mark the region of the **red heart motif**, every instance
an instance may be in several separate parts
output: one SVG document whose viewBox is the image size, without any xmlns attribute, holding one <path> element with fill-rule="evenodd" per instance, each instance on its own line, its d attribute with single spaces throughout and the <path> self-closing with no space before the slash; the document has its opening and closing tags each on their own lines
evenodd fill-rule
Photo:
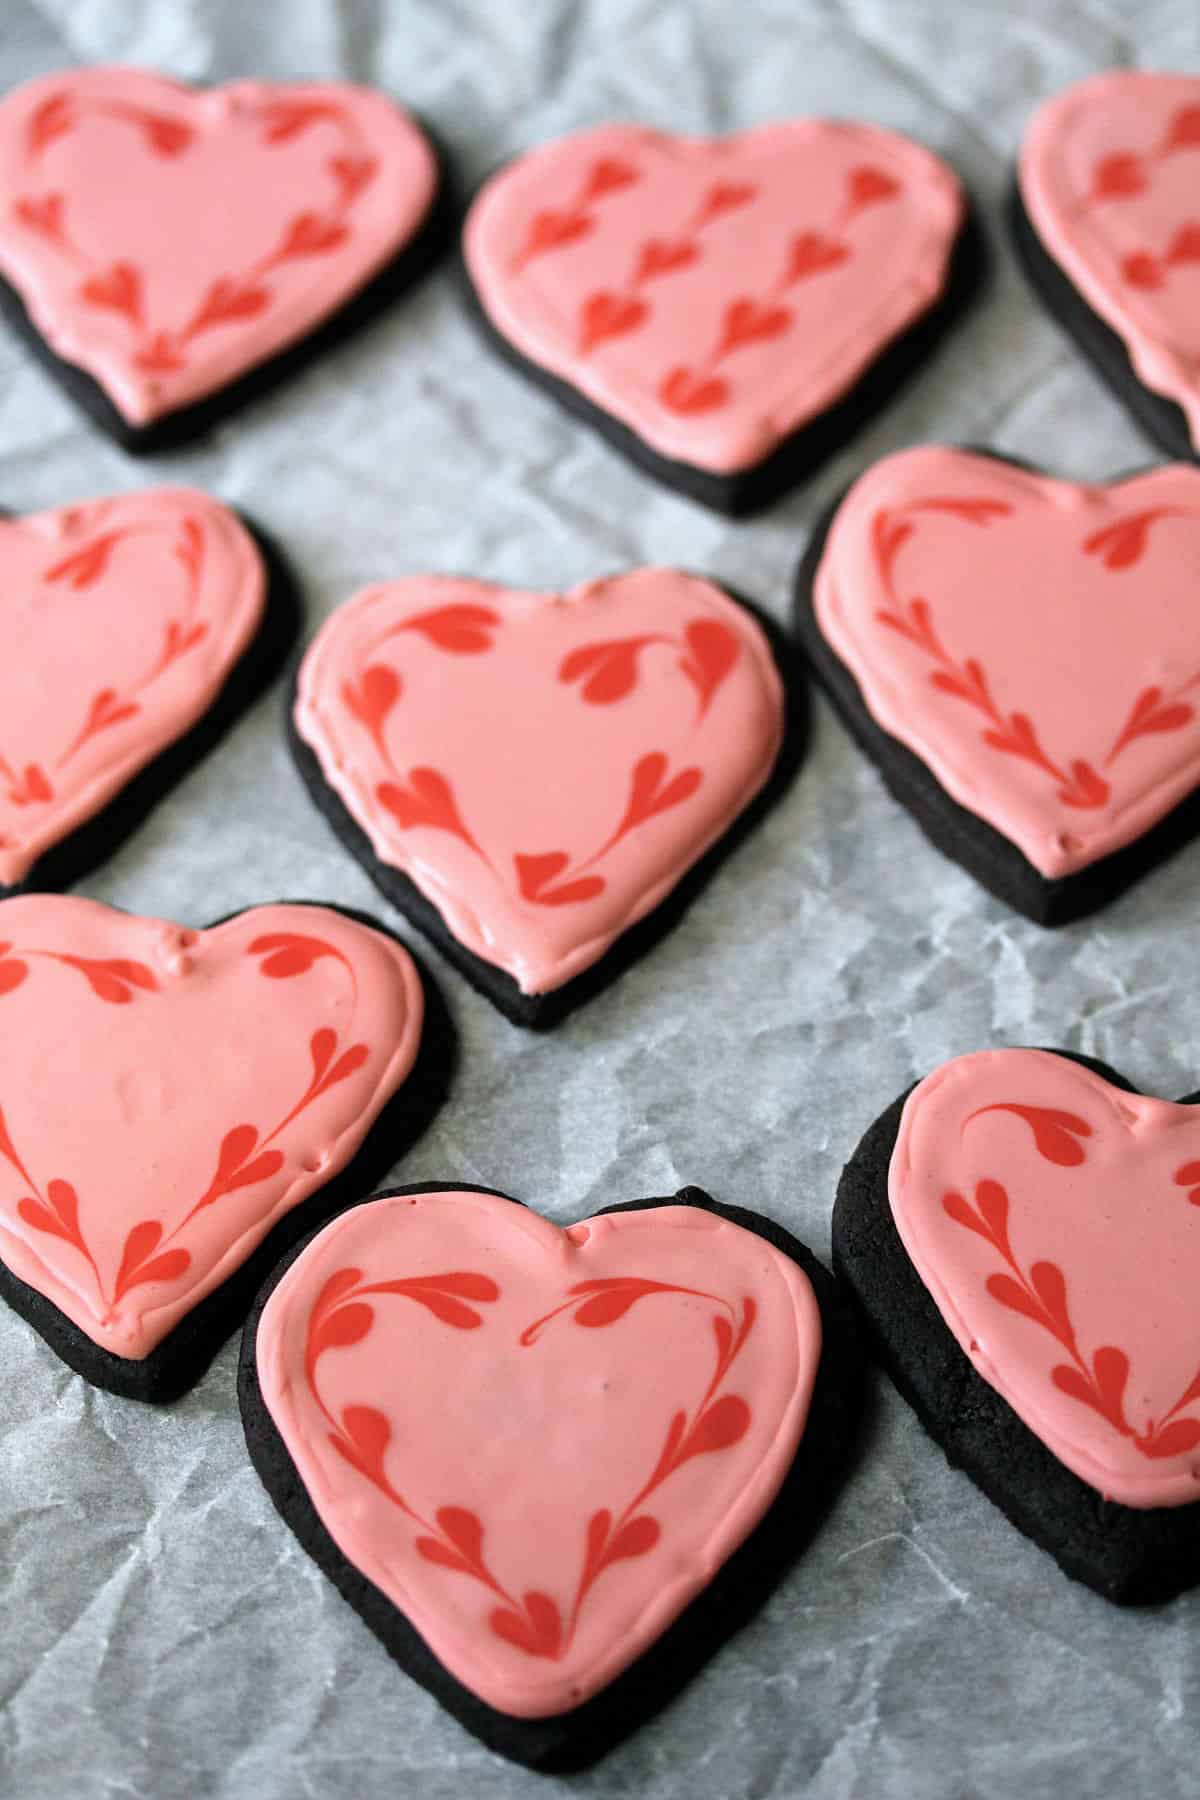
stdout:
<svg viewBox="0 0 1200 1800">
<path fill-rule="evenodd" d="M 1200 77 L 1122 71 L 1091 78 L 1056 96 L 1036 113 L 1021 150 L 1019 177 L 1022 203 L 1040 242 L 1096 314 L 1123 340 L 1138 378 L 1145 387 L 1176 402 L 1185 414 L 1193 446 L 1200 446 L 1200 253 L 1197 249 L 1197 185 L 1200 178 Z"/>
<path fill-rule="evenodd" d="M 252 284 L 241 284 L 222 278 L 212 284 L 190 323 L 191 331 L 203 331 L 215 326 L 256 318 L 271 306 L 270 289 Z M 164 334 L 160 334 L 153 348 L 154 356 L 161 355 L 164 338 L 173 356 L 180 355 L 178 347 Z"/>
<path fill-rule="evenodd" d="M 748 343 L 778 337 L 789 330 L 793 318 L 788 308 L 779 305 L 763 306 L 752 299 L 742 298 L 731 303 L 725 314 L 722 339 L 717 354 L 720 359 Z"/>
<path fill-rule="evenodd" d="M 26 197 L 15 202 L 15 213 L 20 222 L 32 230 L 42 232 L 51 237 L 55 237 L 61 232 L 63 215 L 63 195 L 56 193 L 48 193 L 38 199 Z"/>
<path fill-rule="evenodd" d="M 140 326 L 142 318 L 142 301 L 141 278 L 137 269 L 128 263 L 118 262 L 102 273 L 85 280 L 80 290 L 81 298 L 91 306 L 126 314 L 134 326 Z"/>
<path fill-rule="evenodd" d="M 729 391 L 726 381 L 719 376 L 707 376 L 682 366 L 676 366 L 669 371 L 662 382 L 659 396 L 663 404 L 673 411 L 686 415 L 708 412 L 723 406 L 727 400 Z"/>
<path fill-rule="evenodd" d="M 939 290 L 964 211 L 960 187 L 948 168 L 896 134 L 865 126 L 794 120 L 720 140 L 678 139 L 626 125 L 579 133 L 521 158 L 486 184 L 468 214 L 463 247 L 474 288 L 489 319 L 522 356 L 581 391 L 661 455 L 726 474 L 760 463 L 779 442 L 839 399 Z M 619 182 L 597 177 L 615 162 L 623 172 Z"/>
<path fill-rule="evenodd" d="M 1200 222 L 1193 220 L 1181 226 L 1171 241 L 1166 253 L 1166 262 L 1171 265 L 1194 262 L 1200 262 Z"/>
<path fill-rule="evenodd" d="M 298 684 L 295 723 L 330 785 L 371 842 L 377 859 L 415 882 L 467 950 L 510 973 L 526 994 L 549 992 L 598 959 L 623 929 L 654 907 L 766 781 L 781 742 L 782 695 L 769 646 L 748 613 L 711 584 L 668 570 L 644 570 L 558 595 L 534 595 L 466 581 L 424 576 L 366 590 L 332 615 L 305 656 Z"/>
<path fill-rule="evenodd" d="M 657 1638 L 762 1517 L 796 1456 L 820 1353 L 820 1318 L 804 1273 L 756 1234 L 690 1205 L 605 1214 L 564 1231 L 496 1194 L 450 1190 L 381 1197 L 344 1214 L 316 1238 L 271 1292 L 256 1329 L 255 1352 L 261 1398 L 322 1521 L 344 1556 L 408 1617 L 446 1669 L 477 1696 L 513 1717 L 537 1718 L 572 1709 L 606 1684 Z M 668 1374 L 648 1383 L 647 1363 Z"/>
<path fill-rule="evenodd" d="M 418 127 L 381 95 L 341 83 L 285 87 L 250 81 L 203 93 L 134 69 L 63 70 L 17 88 L 0 103 L 0 272 L 17 289 L 54 354 L 93 375 L 129 423 L 142 426 L 216 390 L 305 333 L 341 305 L 418 231 L 434 197 L 437 175 L 433 153 Z"/>
<path fill-rule="evenodd" d="M 1122 272 L 1125 280 L 1130 287 L 1146 290 L 1161 288 L 1164 281 L 1163 265 L 1160 259 L 1146 252 L 1134 252 L 1125 257 L 1122 267 Z"/>
<path fill-rule="evenodd" d="M 813 589 L 820 630 L 852 673 L 874 720 L 918 755 L 952 797 L 1004 833 L 1049 880 L 1073 873 L 1142 835 L 1200 782 L 1200 657 L 1188 598 L 1200 576 L 1200 473 L 1179 465 L 1098 488 L 1054 481 L 994 459 L 956 451 L 920 449 L 887 458 L 863 476 L 846 497 L 829 534 Z"/>
<path fill-rule="evenodd" d="M 689 240 L 670 241 L 650 239 L 643 246 L 635 280 L 640 283 L 675 271 L 688 266 L 696 261 L 701 253 L 697 245 Z"/>
<path fill-rule="evenodd" d="M 547 209 L 534 217 L 517 260 L 519 266 L 546 251 L 560 247 L 588 234 L 592 228 L 592 220 L 587 214 L 563 212 Z"/>
<path fill-rule="evenodd" d="M 1127 152 L 1116 152 L 1102 157 L 1096 165 L 1093 175 L 1092 194 L 1095 199 L 1127 197 L 1144 192 L 1147 184 L 1146 169 L 1141 157 Z"/>
<path fill-rule="evenodd" d="M 895 178 L 885 171 L 870 165 L 861 165 L 852 170 L 850 177 L 848 203 L 851 210 L 857 210 L 885 202 L 894 197 L 898 190 L 898 184 Z"/>
<path fill-rule="evenodd" d="M 325 908 L 292 906 L 259 907 L 202 933 L 113 911 L 95 902 L 40 894 L 0 902 L 0 1236 L 6 1268 L 52 1303 L 100 1348 L 122 1358 L 144 1359 L 201 1299 L 237 1269 L 276 1221 L 342 1169 L 413 1064 L 422 1028 L 422 989 L 411 958 L 393 941 Z"/>
<path fill-rule="evenodd" d="M 564 851 L 532 856 L 519 854 L 514 858 L 521 894 L 527 899 L 543 905 L 573 905 L 596 897 L 604 892 L 604 877 L 592 874 L 555 886 L 558 877 L 570 867 L 570 857 Z"/>
<path fill-rule="evenodd" d="M 601 157 L 593 163 L 588 176 L 585 191 L 588 198 L 596 199 L 606 194 L 635 184 L 639 178 L 636 166 L 620 158 L 612 157 Z"/>
<path fill-rule="evenodd" d="M 233 513 L 196 491 L 165 489 L 97 501 L 0 523 L 0 641 L 9 648 L 0 658 L 0 887 L 25 880 L 38 857 L 107 804 L 140 768 L 182 734 L 208 709 L 260 624 L 266 594 L 262 560 L 252 539 Z"/>
<path fill-rule="evenodd" d="M 755 186 L 745 182 L 735 183 L 718 181 L 708 190 L 702 205 L 702 213 L 706 220 L 722 212 L 736 209 L 749 204 L 756 198 L 757 190 Z"/>
<path fill-rule="evenodd" d="M 849 258 L 851 251 L 845 243 L 810 232 L 798 234 L 792 244 L 787 280 L 788 285 L 837 266 Z"/>
<path fill-rule="evenodd" d="M 585 353 L 607 339 L 623 336 L 636 329 L 646 315 L 646 304 L 635 297 L 598 292 L 585 298 L 580 311 L 580 346 Z"/>
<path fill-rule="evenodd" d="M 1190 101 L 1185 98 L 1183 103 L 1173 108 L 1164 147 L 1169 151 L 1200 148 L 1200 101 Z"/>
<path fill-rule="evenodd" d="M 1127 1093 L 1073 1062 L 1047 1052 L 1006 1050 L 960 1057 L 921 1082 L 907 1101 L 891 1166 L 890 1207 L 905 1248 L 947 1325 L 976 1368 L 1060 1460 L 1107 1497 L 1137 1508 L 1193 1501 L 1200 1434 L 1200 1350 L 1195 1335 L 1191 1272 L 1200 1269 L 1200 1219 L 1193 1194 L 1200 1177 L 1200 1110 Z"/>
</svg>

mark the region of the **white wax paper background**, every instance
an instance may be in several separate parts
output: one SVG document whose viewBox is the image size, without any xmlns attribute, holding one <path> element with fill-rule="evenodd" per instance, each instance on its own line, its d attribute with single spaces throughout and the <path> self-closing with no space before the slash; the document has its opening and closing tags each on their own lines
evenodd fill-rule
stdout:
<svg viewBox="0 0 1200 1800">
<path fill-rule="evenodd" d="M 491 1756 L 399 1672 L 279 1522 L 246 1461 L 234 1397 L 234 1344 L 179 1407 L 155 1412 L 93 1392 L 6 1310 L 0 1325 L 0 1791 L 27 1800 L 425 1796 L 477 1800 L 546 1793 L 885 1799 L 1195 1794 L 1200 1593 L 1153 1613 L 1123 1615 L 1068 1581 L 944 1461 L 882 1380 L 863 1458 L 820 1536 L 757 1619 L 663 1715 L 583 1778 L 543 1781 Z M 1000 235 L 1001 204 L 1013 151 L 1032 106 L 1062 85 L 1113 64 L 1200 68 L 1196 0 L 1014 0 L 1007 5 L 889 0 L 411 0 L 3 0 L 0 85 L 77 61 L 130 59 L 192 78 L 345 76 L 381 85 L 428 116 L 467 185 L 525 145 L 613 116 L 715 133 L 801 112 L 859 115 L 911 133 L 950 158 L 971 184 L 998 255 L 986 295 L 902 398 L 809 485 L 754 522 L 732 525 L 656 488 L 498 364 L 477 340 L 444 269 L 359 337 L 189 452 L 137 464 L 92 431 L 6 332 L 0 338 L 0 502 L 17 511 L 159 482 L 194 482 L 253 515 L 280 539 L 303 583 L 309 628 L 364 582 L 410 571 L 468 572 L 516 584 L 559 586 L 634 563 L 673 561 L 732 583 L 783 616 L 794 566 L 816 512 L 868 459 L 927 437 L 989 444 L 1089 478 L 1149 461 L 1148 446 L 1029 297 Z M 1200 845 L 1184 853 L 1095 920 L 1050 936 L 1014 917 L 929 848 L 821 703 L 809 759 L 793 791 L 652 957 L 547 1039 L 521 1034 L 428 953 L 458 1023 L 464 1055 L 453 1099 L 398 1176 L 494 1183 L 564 1222 L 608 1203 L 694 1183 L 775 1216 L 825 1254 L 835 1180 L 862 1130 L 901 1088 L 946 1057 L 991 1043 L 1056 1043 L 1109 1058 L 1142 1086 L 1170 1096 L 1200 1085 L 1200 1040 L 1191 981 Z M 309 895 L 382 911 L 382 902 L 311 807 L 287 758 L 273 692 L 81 890 L 138 911 L 199 923 L 261 900 Z"/>
</svg>

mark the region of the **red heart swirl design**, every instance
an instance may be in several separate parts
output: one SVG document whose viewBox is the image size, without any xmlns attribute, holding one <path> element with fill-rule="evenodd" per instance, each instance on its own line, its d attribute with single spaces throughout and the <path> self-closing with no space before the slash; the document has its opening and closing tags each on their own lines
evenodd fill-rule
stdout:
<svg viewBox="0 0 1200 1800">
<path fill-rule="evenodd" d="M 646 316 L 647 308 L 644 302 L 632 296 L 627 297 L 604 292 L 599 292 L 587 297 L 583 303 L 580 316 L 580 347 L 582 352 L 589 352 L 597 345 L 610 338 L 623 336 L 636 329 Z"/>
<path fill-rule="evenodd" d="M 564 1231 L 493 1193 L 444 1191 L 383 1196 L 346 1213 L 317 1237 L 269 1295 L 255 1334 L 260 1399 L 323 1523 L 353 1567 L 405 1614 L 452 1676 L 489 1704 L 515 1717 L 542 1718 L 579 1705 L 649 1647 L 761 1518 L 794 1459 L 805 1425 L 821 1342 L 820 1316 L 808 1277 L 760 1236 L 691 1204 L 605 1214 Z M 670 1375 L 646 1382 L 645 1357 Z M 492 1400 L 480 1414 L 481 1378 Z"/>
<path fill-rule="evenodd" d="M 722 336 L 717 355 L 723 357 L 749 343 L 775 338 L 788 331 L 792 322 L 792 315 L 788 308 L 778 305 L 764 306 L 751 299 L 742 298 L 732 302 L 725 314 Z"/>
<path fill-rule="evenodd" d="M 666 374 L 659 389 L 659 397 L 663 405 L 672 411 L 687 415 L 708 412 L 724 405 L 729 393 L 728 383 L 721 377 L 714 375 L 707 376 L 682 366 L 676 366 Z"/>
<path fill-rule="evenodd" d="M 816 233 L 802 233 L 795 238 L 792 244 L 786 280 L 789 285 L 837 266 L 848 259 L 851 253 L 847 245 Z"/>
<path fill-rule="evenodd" d="M 949 169 L 910 141 L 875 128 L 800 119 L 718 140 L 677 139 L 626 125 L 581 132 L 526 155 L 485 183 L 467 218 L 463 250 L 475 291 L 489 320 L 525 360 L 574 387 L 663 457 L 722 475 L 751 468 L 808 420 L 832 406 L 938 293 L 964 212 L 961 190 Z"/>
<path fill-rule="evenodd" d="M 894 197 L 898 190 L 898 183 L 894 177 L 882 169 L 869 165 L 860 165 L 851 171 L 848 187 L 848 205 L 852 211 L 883 203 Z"/>
<path fill-rule="evenodd" d="M 635 279 L 640 283 L 687 267 L 698 259 L 701 253 L 697 243 L 687 240 L 670 241 L 650 239 L 643 245 Z"/>
</svg>

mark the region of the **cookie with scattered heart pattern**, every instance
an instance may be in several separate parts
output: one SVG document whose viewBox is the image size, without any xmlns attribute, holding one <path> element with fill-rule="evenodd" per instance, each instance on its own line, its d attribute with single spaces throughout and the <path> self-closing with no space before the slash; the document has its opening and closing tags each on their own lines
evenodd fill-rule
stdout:
<svg viewBox="0 0 1200 1800">
<path fill-rule="evenodd" d="M 521 156 L 487 181 L 468 213 L 463 242 L 470 292 L 490 340 L 528 375 L 648 471 L 691 497 L 734 514 L 765 503 L 817 465 L 884 402 L 966 300 L 979 270 L 979 253 L 958 179 L 941 160 L 897 133 L 850 122 L 795 119 L 720 139 L 674 137 L 634 125 L 611 125 L 575 134 Z"/>
<path fill-rule="evenodd" d="M 1054 97 L 1036 112 L 1023 141 L 1011 202 L 1011 220 L 1016 246 L 1035 291 L 1156 442 L 1178 459 L 1200 456 L 1200 77 L 1121 70 L 1089 78 Z"/>
</svg>

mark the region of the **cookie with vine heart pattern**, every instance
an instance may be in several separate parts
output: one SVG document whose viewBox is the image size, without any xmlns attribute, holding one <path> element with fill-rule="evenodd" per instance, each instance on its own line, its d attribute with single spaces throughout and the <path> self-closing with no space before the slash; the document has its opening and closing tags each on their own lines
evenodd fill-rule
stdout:
<svg viewBox="0 0 1200 1800">
<path fill-rule="evenodd" d="M 89 415 L 131 452 L 157 450 L 194 435 L 251 394 L 266 389 L 367 318 L 422 273 L 446 241 L 448 217 L 438 154 L 423 129 L 381 94 L 346 83 L 271 84 L 252 80 L 200 91 L 146 71 L 115 67 L 59 71 L 16 88 L 0 102 L 0 305 L 40 359 Z"/>
<path fill-rule="evenodd" d="M 384 932 L 341 910 L 305 903 L 255 907 L 199 932 L 77 898 L 32 894 L 0 902 L 0 1294 L 71 1367 L 102 1388 L 141 1400 L 172 1400 L 195 1381 L 243 1314 L 266 1270 L 316 1221 L 391 1165 L 429 1120 L 447 1085 L 453 1042 L 440 1000 L 405 949 Z"/>
<path fill-rule="evenodd" d="M 633 124 L 611 124 L 554 141 L 511 162 L 484 185 L 468 214 L 462 241 L 469 297 L 488 338 L 508 360 L 647 471 L 696 500 L 735 515 L 765 504 L 818 465 L 883 404 L 963 307 L 981 271 L 980 248 L 958 179 L 943 161 L 900 134 L 853 122 L 810 119 L 780 122 L 719 139 L 676 137 Z"/>
<path fill-rule="evenodd" d="M 1119 69 L 1077 83 L 1038 108 L 1023 142 L 1010 202 L 1011 224 L 1018 255 L 1037 294 L 1154 440 L 1175 457 L 1200 459 L 1200 212 L 1196 198 L 1200 167 L 1200 77 Z"/>
<path fill-rule="evenodd" d="M 1200 643 L 1195 598 L 1200 579 L 1200 471 L 1172 464 L 1092 487 L 1058 480 L 999 456 L 924 446 L 890 456 L 867 470 L 818 525 L 798 570 L 794 622 L 806 655 L 848 728 L 932 841 L 1008 904 L 1045 926 L 1066 923 L 1108 902 L 1200 830 Z"/>
<path fill-rule="evenodd" d="M 66 886 L 112 851 L 159 799 L 214 743 L 280 669 L 297 633 L 299 607 L 292 579 L 270 541 L 218 502 L 194 489 L 158 489 L 80 503 L 34 515 L 0 519 L 0 811 L 0 894 Z"/>
<path fill-rule="evenodd" d="M 1141 1095 L 1107 1065 L 1065 1052 L 1008 1049 L 961 1056 L 941 1066 L 893 1104 L 868 1131 L 843 1172 L 833 1216 L 834 1261 L 860 1303 L 884 1366 L 932 1436 L 1018 1527 L 1053 1556 L 1068 1574 L 1119 1604 L 1163 1600 L 1200 1581 L 1200 1350 L 1190 1276 L 1200 1261 L 1200 1095 L 1175 1104 Z"/>
<path fill-rule="evenodd" d="M 760 1604 L 817 1526 L 846 1461 L 857 1421 L 860 1363 L 854 1330 L 837 1284 L 798 1241 L 757 1213 L 718 1204 L 696 1189 L 612 1208 L 564 1230 L 501 1194 L 485 1189 L 423 1185 L 392 1190 L 345 1210 L 274 1272 L 245 1327 L 238 1387 L 250 1455 L 283 1519 L 405 1671 L 493 1750 L 541 1771 L 577 1769 L 593 1761 L 666 1703 Z"/>
<path fill-rule="evenodd" d="M 420 576 L 368 588 L 336 610 L 319 630 L 300 667 L 288 729 L 298 767 L 317 805 L 382 889 L 508 1017 L 528 1026 L 548 1026 L 610 979 L 668 930 L 719 862 L 781 792 L 796 768 L 803 741 L 803 687 L 784 673 L 791 659 L 771 623 L 708 581 L 670 569 L 640 569 L 558 594 L 513 590 L 461 578 Z"/>
</svg>

